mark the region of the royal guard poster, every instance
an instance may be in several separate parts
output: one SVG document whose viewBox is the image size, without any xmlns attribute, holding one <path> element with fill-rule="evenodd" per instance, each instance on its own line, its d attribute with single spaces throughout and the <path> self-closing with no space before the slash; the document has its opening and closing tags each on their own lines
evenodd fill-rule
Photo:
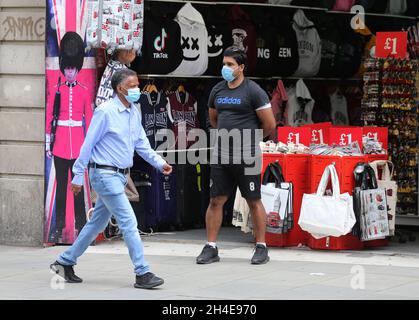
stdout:
<svg viewBox="0 0 419 320">
<path fill-rule="evenodd" d="M 91 207 L 90 189 L 87 171 L 84 180 L 83 191 L 76 196 L 71 191 L 72 167 L 78 156 L 93 114 L 93 104 L 96 93 L 96 78 L 95 55 L 94 49 L 86 52 L 85 40 L 87 20 L 87 0 L 47 0 L 46 57 L 46 76 L 45 167 L 45 218 L 44 243 L 53 243 L 70 244 L 74 242 L 86 222 L 86 214 Z"/>
</svg>

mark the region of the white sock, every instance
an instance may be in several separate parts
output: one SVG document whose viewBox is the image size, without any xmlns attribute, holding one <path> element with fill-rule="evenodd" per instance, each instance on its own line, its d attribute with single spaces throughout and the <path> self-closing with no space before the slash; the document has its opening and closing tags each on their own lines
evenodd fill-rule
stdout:
<svg viewBox="0 0 419 320">
<path fill-rule="evenodd" d="M 216 248 L 216 242 L 207 242 L 207 245 L 209 245 L 214 248 Z"/>
<path fill-rule="evenodd" d="M 257 242 L 256 244 L 258 245 L 262 245 L 266 247 L 267 247 L 266 243 Z"/>
</svg>

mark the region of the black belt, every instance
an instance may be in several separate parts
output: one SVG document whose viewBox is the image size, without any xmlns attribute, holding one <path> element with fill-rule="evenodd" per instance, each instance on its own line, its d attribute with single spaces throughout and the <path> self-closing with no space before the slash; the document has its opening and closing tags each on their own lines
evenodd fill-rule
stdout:
<svg viewBox="0 0 419 320">
<path fill-rule="evenodd" d="M 129 173 L 129 168 L 123 169 L 117 167 L 105 165 L 100 165 L 95 163 L 91 163 L 88 165 L 92 168 L 96 168 L 101 169 L 110 170 L 121 173 L 125 175 Z"/>
</svg>

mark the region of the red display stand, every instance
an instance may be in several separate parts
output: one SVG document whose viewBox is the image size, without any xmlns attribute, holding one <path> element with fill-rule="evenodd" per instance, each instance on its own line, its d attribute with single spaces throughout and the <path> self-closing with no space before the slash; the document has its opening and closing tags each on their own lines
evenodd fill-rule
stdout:
<svg viewBox="0 0 419 320">
<path fill-rule="evenodd" d="M 310 192 L 315 193 L 325 168 L 329 165 L 334 163 L 339 177 L 341 193 L 348 192 L 352 194 L 355 184 L 353 172 L 355 167 L 358 162 L 366 162 L 366 156 L 357 157 L 321 156 L 313 156 L 311 163 L 311 183 L 310 181 L 311 188 Z M 308 244 L 311 249 L 328 250 L 360 250 L 364 248 L 363 242 L 351 234 L 339 237 L 328 237 L 320 239 L 315 239 L 310 234 Z"/>
<path fill-rule="evenodd" d="M 351 234 L 340 237 L 328 237 L 320 239 L 315 239 L 308 233 L 302 230 L 298 224 L 303 196 L 304 193 L 315 193 L 325 168 L 330 164 L 334 164 L 339 177 L 341 193 L 349 192 L 352 195 L 355 185 L 354 174 L 353 174 L 356 164 L 360 162 L 368 162 L 376 160 L 386 160 L 388 155 L 348 156 L 344 157 L 336 156 L 320 156 L 289 154 L 275 154 L 263 153 L 262 176 L 265 171 L 269 163 L 278 161 L 282 167 L 285 180 L 293 183 L 294 189 L 294 227 L 289 233 L 281 234 L 266 233 L 266 242 L 268 246 L 279 247 L 286 247 L 297 246 L 301 244 L 308 245 L 311 249 L 326 250 L 360 250 L 367 248 L 382 247 L 388 245 L 388 240 L 379 240 L 363 242 Z"/>
</svg>

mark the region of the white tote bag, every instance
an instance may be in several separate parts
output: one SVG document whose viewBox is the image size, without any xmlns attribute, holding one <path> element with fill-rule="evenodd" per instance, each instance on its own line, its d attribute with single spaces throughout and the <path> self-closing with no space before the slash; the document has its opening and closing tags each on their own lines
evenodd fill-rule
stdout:
<svg viewBox="0 0 419 320">
<path fill-rule="evenodd" d="M 379 160 L 370 163 L 370 165 L 373 169 L 377 178 L 378 187 L 386 190 L 387 204 L 389 208 L 388 215 L 389 213 L 389 223 L 390 235 L 393 236 L 395 232 L 395 221 L 397 198 L 397 193 L 398 187 L 396 181 L 392 180 L 394 166 L 391 161 L 383 160 Z M 380 167 L 383 169 L 381 179 L 378 174 L 378 168 Z M 389 169 L 391 164 L 391 170 Z"/>
<path fill-rule="evenodd" d="M 354 225 L 356 221 L 355 215 L 353 209 L 353 199 L 348 193 L 340 194 L 339 180 L 334 165 L 329 165 L 324 172 L 318 187 L 316 194 L 304 194 L 302 204 L 300 215 L 299 224 L 302 229 L 312 234 L 314 238 L 318 239 L 330 236 L 338 237 L 349 233 Z M 324 196 L 329 178 L 329 176 L 331 176 L 333 191 L 333 196 Z"/>
</svg>

